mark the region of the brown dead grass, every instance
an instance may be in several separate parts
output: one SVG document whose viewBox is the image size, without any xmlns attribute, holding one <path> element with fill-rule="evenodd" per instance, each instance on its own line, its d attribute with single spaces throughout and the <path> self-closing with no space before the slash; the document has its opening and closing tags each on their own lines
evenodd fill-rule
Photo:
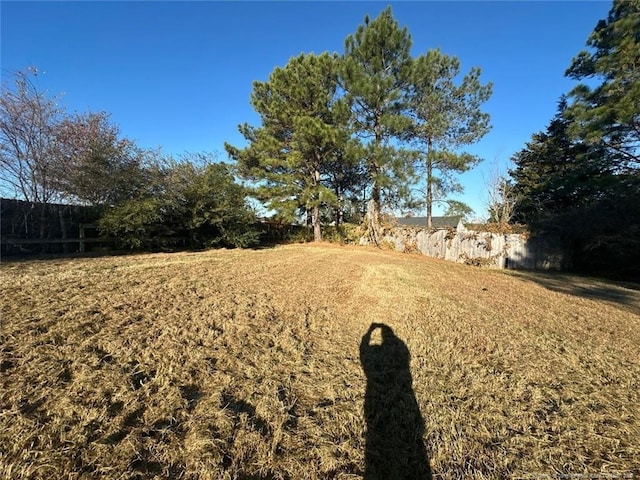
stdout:
<svg viewBox="0 0 640 480">
<path fill-rule="evenodd" d="M 362 413 L 366 383 L 359 356 L 360 340 L 373 321 L 390 326 L 410 351 L 414 394 L 424 421 L 423 438 L 434 479 L 525 477 L 530 474 L 640 474 L 640 291 L 600 283 L 592 288 L 606 288 L 606 298 L 583 295 L 586 279 L 571 291 L 571 276 L 555 277 L 515 275 L 452 264 L 423 257 L 360 248 L 323 245 L 282 247 L 256 251 L 224 250 L 204 252 L 4 263 L 0 270 L 1 315 L 0 477 L 22 479 L 87 478 L 266 479 L 353 479 L 365 476 L 366 423 Z"/>
</svg>

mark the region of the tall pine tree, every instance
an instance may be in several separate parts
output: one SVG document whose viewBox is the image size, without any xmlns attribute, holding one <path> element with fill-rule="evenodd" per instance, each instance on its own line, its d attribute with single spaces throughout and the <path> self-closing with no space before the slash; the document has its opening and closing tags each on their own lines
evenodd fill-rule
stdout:
<svg viewBox="0 0 640 480">
<path fill-rule="evenodd" d="M 406 103 L 405 95 L 410 79 L 412 61 L 410 56 L 411 38 L 407 28 L 400 28 L 388 6 L 373 22 L 366 16 L 363 24 L 358 27 L 355 33 L 347 37 L 341 72 L 341 84 L 352 112 L 351 124 L 354 131 L 365 147 L 365 152 L 363 160 L 369 181 L 369 199 L 367 214 L 370 238 L 375 244 L 379 241 L 380 211 L 383 200 L 397 198 L 403 194 L 412 179 L 412 157 L 404 151 L 394 146 L 393 140 L 399 138 L 411 123 L 405 113 Z"/>
<path fill-rule="evenodd" d="M 419 161 L 425 172 L 426 192 L 427 227 L 431 229 L 432 208 L 435 201 L 446 201 L 444 197 L 449 193 L 461 191 L 461 187 L 452 175 L 456 173 L 462 173 L 478 163 L 480 159 L 468 153 L 458 151 L 460 147 L 474 143 L 484 136 L 490 130 L 488 114 L 481 111 L 481 104 L 488 100 L 492 92 L 492 84 L 481 85 L 479 78 L 481 71 L 476 67 L 457 81 L 460 74 L 460 63 L 458 59 L 444 54 L 436 49 L 418 57 L 413 64 L 408 100 L 408 107 L 413 123 L 406 138 L 419 147 Z"/>
<path fill-rule="evenodd" d="M 515 212 L 513 220 L 536 228 L 544 221 L 570 209 L 586 206 L 606 193 L 611 184 L 611 170 L 607 164 L 606 151 L 572 139 L 570 132 L 573 122 L 566 117 L 567 109 L 567 100 L 563 97 L 559 102 L 557 112 L 545 131 L 534 134 L 526 147 L 515 154 L 511 159 L 515 166 L 509 173 L 515 183 L 512 192 L 515 198 Z"/>
<path fill-rule="evenodd" d="M 589 207 L 573 216 L 575 228 L 571 233 L 580 232 L 577 244 L 585 254 L 579 259 L 585 270 L 600 272 L 640 280 L 640 0 L 614 0 L 607 18 L 599 21 L 587 41 L 588 51 L 582 51 L 573 60 L 565 75 L 580 81 L 588 78 L 593 85 L 600 81 L 599 85 L 592 87 L 583 83 L 575 87 L 569 94 L 573 101 L 566 114 L 573 122 L 571 133 L 579 142 L 604 149 L 607 167 L 611 173 L 608 177 L 609 183 Z"/>
<path fill-rule="evenodd" d="M 301 208 L 311 215 L 315 241 L 322 240 L 320 211 L 323 206 L 335 207 L 339 200 L 334 189 L 327 185 L 328 178 L 334 171 L 337 163 L 351 162 L 351 141 L 346 127 L 349 114 L 346 104 L 336 98 L 337 84 L 337 57 L 324 53 L 320 55 L 303 54 L 290 60 L 284 68 L 275 68 L 267 82 L 255 82 L 251 98 L 252 106 L 261 117 L 262 125 L 256 128 L 245 123 L 238 128 L 249 143 L 243 150 L 225 143 L 228 154 L 237 162 L 239 173 L 244 177 L 257 182 L 256 196 L 266 202 L 267 207 L 278 212 L 284 218 L 293 220 Z"/>
</svg>

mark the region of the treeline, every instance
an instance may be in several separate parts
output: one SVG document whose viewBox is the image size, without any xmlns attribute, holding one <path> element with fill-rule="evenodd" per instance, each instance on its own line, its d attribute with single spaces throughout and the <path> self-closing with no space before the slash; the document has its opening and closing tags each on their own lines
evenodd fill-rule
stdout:
<svg viewBox="0 0 640 480">
<path fill-rule="evenodd" d="M 274 69 L 267 82 L 254 82 L 251 103 L 261 119 L 260 126 L 240 125 L 239 130 L 249 144 L 244 149 L 225 144 L 226 151 L 236 163 L 241 176 L 258 184 L 253 194 L 281 217 L 290 220 L 302 214 L 308 216 L 316 241 L 322 238 L 321 223 L 328 221 L 341 224 L 344 215 L 351 217 L 366 203 L 366 224 L 371 241 L 377 244 L 380 236 L 380 216 L 383 209 L 412 209 L 426 205 L 427 227 L 431 227 L 432 208 L 435 203 L 444 202 L 449 206 L 448 214 L 470 213 L 469 207 L 447 196 L 462 190 L 454 176 L 478 164 L 480 159 L 463 151 L 463 147 L 477 141 L 489 131 L 489 116 L 480 107 L 491 95 L 492 85 L 480 83 L 480 69 L 475 67 L 463 76 L 458 58 L 432 50 L 413 58 L 411 54 L 412 39 L 408 30 L 399 26 L 388 6 L 375 20 L 367 17 L 354 33 L 346 38 L 343 54 L 302 54 L 290 60 L 285 67 Z M 418 185 L 423 185 L 422 199 L 414 194 Z"/>
<path fill-rule="evenodd" d="M 324 226 L 363 222 L 373 243 L 380 241 L 382 212 L 426 208 L 428 228 L 434 204 L 445 202 L 448 214 L 469 214 L 469 208 L 449 196 L 462 190 L 455 176 L 481 161 L 463 150 L 489 132 L 489 115 L 480 108 L 491 96 L 492 84 L 482 84 L 477 66 L 463 74 L 458 59 L 434 49 L 412 57 L 410 32 L 397 23 L 389 7 L 373 20 L 368 17 L 346 40 L 343 53 L 301 54 L 273 71 L 266 82 L 254 82 L 250 102 L 260 118 L 260 125 L 239 125 L 246 146 L 224 145 L 232 164 L 219 163 L 211 154 L 191 154 L 176 158 L 141 149 L 121 134 L 104 111 L 70 115 L 37 88 L 37 71 L 17 73 L 14 87 L 3 89 L 0 105 L 0 194 L 37 204 L 68 203 L 93 206 L 99 210 L 99 227 L 104 235 L 116 237 L 126 246 L 145 249 L 148 238 L 184 237 L 191 246 L 247 246 L 259 241 L 253 205 L 261 204 L 277 226 L 306 220 L 316 240 L 321 240 Z M 568 258 L 566 269 L 640 280 L 640 0 L 615 0 L 607 18 L 600 21 L 586 43 L 590 50 L 578 53 L 565 74 L 581 83 L 560 100 L 557 113 L 545 131 L 533 135 L 531 141 L 512 157 L 513 166 L 508 177 L 496 177 L 490 188 L 489 220 L 505 226 L 524 223 L 534 234 L 550 234 L 561 239 Z"/>
<path fill-rule="evenodd" d="M 429 225 L 434 203 L 447 202 L 450 214 L 469 213 L 469 207 L 446 197 L 462 189 L 453 176 L 474 166 L 481 160 L 459 149 L 480 139 L 489 129 L 489 116 L 479 108 L 491 96 L 491 84 L 481 85 L 479 67 L 462 75 L 459 60 L 434 49 L 414 58 L 410 53 L 412 42 L 408 30 L 399 26 L 388 7 L 374 21 L 367 18 L 346 40 L 343 54 L 302 54 L 274 70 L 266 82 L 255 82 L 250 102 L 261 117 L 261 126 L 241 125 L 240 130 L 247 141 L 246 148 L 224 145 L 234 165 L 226 165 L 201 157 L 164 158 L 157 153 L 142 150 L 120 134 L 104 112 L 69 115 L 37 88 L 37 71 L 16 74 L 15 88 L 7 88 L 2 94 L 0 128 L 2 148 L 1 193 L 41 205 L 61 201 L 101 207 L 100 230 L 135 247 L 143 247 L 143 239 L 161 235 L 182 235 L 199 244 L 245 246 L 256 241 L 256 234 L 249 226 L 256 218 L 246 201 L 248 195 L 259 201 L 282 224 L 307 218 L 316 240 L 322 240 L 322 225 L 361 222 L 365 214 L 371 241 L 378 243 L 381 212 L 385 208 L 413 209 L 426 204 Z M 416 198 L 412 189 L 424 184 L 423 199 Z M 237 184 L 234 178 L 250 181 L 250 190 Z"/>
<path fill-rule="evenodd" d="M 601 20 L 587 40 L 589 51 L 582 51 L 573 60 L 564 75 L 581 82 L 559 101 L 557 112 L 545 131 L 534 134 L 525 147 L 512 157 L 514 167 L 510 172 L 512 180 L 504 200 L 512 203 L 511 221 L 527 224 L 534 233 L 556 235 L 563 242 L 565 251 L 570 252 L 567 268 L 577 271 L 640 281 L 640 2 L 636 0 L 615 0 L 607 19 Z"/>
<path fill-rule="evenodd" d="M 121 134 L 105 112 L 70 114 L 58 105 L 55 98 L 49 98 L 37 87 L 37 71 L 16 73 L 14 88 L 4 89 L 0 101 L 0 197 L 22 199 L 29 207 L 16 210 L 8 232 L 4 221 L 2 236 L 10 235 L 30 239 L 45 239 L 51 237 L 51 217 L 55 204 L 91 206 L 101 235 L 116 238 L 120 247 L 147 248 L 159 237 L 179 237 L 184 239 L 184 244 L 195 247 L 213 245 L 243 247 L 256 242 L 255 215 L 248 203 L 246 190 L 236 182 L 233 169 L 230 165 L 217 162 L 211 154 L 186 154 L 179 158 L 162 155 L 157 151 L 143 150 Z"/>
</svg>

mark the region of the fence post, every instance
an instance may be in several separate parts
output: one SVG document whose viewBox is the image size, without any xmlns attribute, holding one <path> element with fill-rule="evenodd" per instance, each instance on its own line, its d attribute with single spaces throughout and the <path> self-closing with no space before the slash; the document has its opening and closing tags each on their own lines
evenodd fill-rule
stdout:
<svg viewBox="0 0 640 480">
<path fill-rule="evenodd" d="M 85 225 L 81 223 L 79 225 L 79 252 L 84 254 L 85 250 L 85 244 L 84 240 L 85 236 Z"/>
</svg>

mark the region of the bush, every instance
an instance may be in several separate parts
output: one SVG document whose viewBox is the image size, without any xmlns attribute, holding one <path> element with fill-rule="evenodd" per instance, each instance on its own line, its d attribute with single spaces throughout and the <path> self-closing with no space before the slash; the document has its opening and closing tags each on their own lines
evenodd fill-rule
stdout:
<svg viewBox="0 0 640 480">
<path fill-rule="evenodd" d="M 149 247 L 154 238 L 167 235 L 168 231 L 163 214 L 163 207 L 160 199 L 150 197 L 131 200 L 109 210 L 102 216 L 98 223 L 100 231 L 103 235 L 116 237 L 118 246 L 138 249 Z"/>
<path fill-rule="evenodd" d="M 323 226 L 323 239 L 332 243 L 349 244 L 359 244 L 361 237 L 365 235 L 365 231 L 362 225 L 349 223 L 345 223 L 338 226 Z"/>
<path fill-rule="evenodd" d="M 211 246 L 246 247 L 257 243 L 258 234 L 254 227 L 255 216 L 246 203 L 244 188 L 235 182 L 229 166 L 221 163 L 198 166 L 187 162 L 173 164 L 163 170 L 157 169 L 154 181 L 149 185 L 144 196 L 128 200 L 110 209 L 100 220 L 99 227 L 103 234 L 116 237 L 121 245 L 132 248 L 147 248 L 179 243 L 197 248 Z"/>
</svg>

